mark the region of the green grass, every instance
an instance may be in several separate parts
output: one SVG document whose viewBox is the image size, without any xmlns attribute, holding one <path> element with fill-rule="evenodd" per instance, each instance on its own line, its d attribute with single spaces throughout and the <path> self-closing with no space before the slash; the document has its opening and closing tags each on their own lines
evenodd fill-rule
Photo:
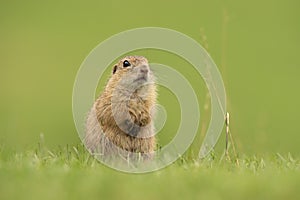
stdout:
<svg viewBox="0 0 300 200">
<path fill-rule="evenodd" d="M 11 199 L 126 199 L 217 199 L 299 199 L 300 177 L 299 162 L 300 158 L 299 143 L 300 94 L 298 90 L 300 69 L 300 60 L 298 55 L 300 51 L 300 1 L 291 0 L 283 1 L 275 0 L 258 1 L 205 1 L 193 0 L 173 2 L 156 0 L 143 2 L 136 0 L 125 2 L 120 0 L 110 1 L 95 1 L 81 1 L 1 1 L 0 6 L 0 93 L 0 200 Z M 196 160 L 192 154 L 185 155 L 169 167 L 153 173 L 136 175 L 121 173 L 106 167 L 88 155 L 82 147 L 65 146 L 79 143 L 72 115 L 72 91 L 77 71 L 86 56 L 96 45 L 115 34 L 129 29 L 149 26 L 155 26 L 173 29 L 186 34 L 205 46 L 219 68 L 225 83 L 228 106 L 231 118 L 231 129 L 234 135 L 239 155 L 239 166 L 234 159 L 230 161 L 220 154 L 218 148 L 223 148 L 223 144 L 216 146 L 215 153 L 204 160 Z M 184 75 L 191 83 L 196 92 L 202 109 L 206 100 L 206 88 L 201 77 L 196 76 L 192 67 L 183 59 L 170 53 L 145 49 L 134 53 L 147 57 L 150 62 L 169 65 Z M 161 143 L 165 144 L 173 138 L 180 116 L 178 103 L 167 90 L 162 88 L 159 92 L 159 101 L 170 114 L 163 133 L 158 135 Z M 209 115 L 201 112 L 201 123 L 199 131 L 204 130 L 209 120 Z M 47 145 L 34 146 L 41 133 L 46 137 Z M 198 134 L 191 150 L 199 149 L 202 135 Z M 106 80 L 104 75 L 99 81 L 99 89 L 103 88 Z"/>
<path fill-rule="evenodd" d="M 192 159 L 184 156 L 168 167 L 162 170 L 146 174 L 128 174 L 116 171 L 106 167 L 92 157 L 80 146 L 68 146 L 51 150 L 39 145 L 37 149 L 28 151 L 24 153 L 8 153 L 2 148 L 0 155 L 0 199 L 82 199 L 86 198 L 103 199 L 224 199 L 297 199 L 300 183 L 300 160 L 293 157 L 289 154 L 284 156 L 279 154 L 268 156 L 240 156 L 238 165 L 235 160 L 212 154 L 204 160 Z"/>
</svg>

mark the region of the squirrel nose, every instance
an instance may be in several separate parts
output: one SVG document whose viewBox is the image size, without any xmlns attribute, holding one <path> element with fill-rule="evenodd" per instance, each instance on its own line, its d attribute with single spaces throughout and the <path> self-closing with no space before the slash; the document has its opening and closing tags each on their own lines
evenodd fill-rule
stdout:
<svg viewBox="0 0 300 200">
<path fill-rule="evenodd" d="M 146 74 L 149 72 L 148 66 L 144 65 L 143 65 L 141 66 L 140 67 L 140 72 Z"/>
</svg>

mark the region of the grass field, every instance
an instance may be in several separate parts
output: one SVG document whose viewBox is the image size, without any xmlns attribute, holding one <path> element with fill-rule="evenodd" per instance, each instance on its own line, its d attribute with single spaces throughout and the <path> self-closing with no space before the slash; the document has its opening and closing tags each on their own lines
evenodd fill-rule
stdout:
<svg viewBox="0 0 300 200">
<path fill-rule="evenodd" d="M 38 1 L 32 0 L 24 1 L 0 1 L 0 200 L 33 199 L 135 199 L 300 199 L 300 155 L 299 142 L 300 96 L 299 89 L 300 61 L 299 57 L 300 47 L 300 0 L 256 0 L 248 1 L 226 0 L 191 0 L 179 1 L 163 0 L 141 1 L 137 0 L 85 1 Z M 196 93 L 201 114 L 199 130 L 194 142 L 186 154 L 170 166 L 162 170 L 146 174 L 127 174 L 110 169 L 94 159 L 83 149 L 74 124 L 72 109 L 72 94 L 74 82 L 80 65 L 92 49 L 100 43 L 113 35 L 129 29 L 143 27 L 162 27 L 182 32 L 204 46 L 218 67 L 224 81 L 227 99 L 227 110 L 231 116 L 230 127 L 236 147 L 236 154 L 230 149 L 230 158 L 223 156 L 225 136 L 224 132 L 211 155 L 199 161 L 193 152 L 198 152 L 209 121 L 209 96 L 203 79 L 186 60 L 169 52 L 152 49 L 145 49 L 129 52 L 147 57 L 150 62 L 168 65 L 188 79 Z M 158 135 L 160 144 L 167 144 L 174 136 L 181 120 L 179 100 L 167 88 L 159 87 L 158 100 L 169 115 L 163 130 Z M 101 77 L 96 96 L 102 90 L 112 67 L 113 63 L 107 68 L 105 76 Z M 39 139 L 40 135 L 44 135 L 45 141 Z"/>
<path fill-rule="evenodd" d="M 237 160 L 211 154 L 204 160 L 191 159 L 184 156 L 170 166 L 162 170 L 145 174 L 131 174 L 121 173 L 106 167 L 93 158 L 80 146 L 70 146 L 53 150 L 39 146 L 34 150 L 6 155 L 1 151 L 0 158 L 0 200 L 14 199 L 126 199 L 213 199 L 299 199 L 300 158 L 293 158 L 291 154 L 283 155 L 277 154 L 266 156 L 249 156 L 243 155 Z"/>
</svg>

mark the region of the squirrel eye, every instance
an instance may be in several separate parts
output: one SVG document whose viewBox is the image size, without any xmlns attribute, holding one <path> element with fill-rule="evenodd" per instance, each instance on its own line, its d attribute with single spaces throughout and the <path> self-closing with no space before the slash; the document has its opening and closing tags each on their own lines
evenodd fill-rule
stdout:
<svg viewBox="0 0 300 200">
<path fill-rule="evenodd" d="M 125 60 L 123 63 L 123 67 L 127 67 L 132 65 L 128 62 L 130 61 Z"/>
</svg>

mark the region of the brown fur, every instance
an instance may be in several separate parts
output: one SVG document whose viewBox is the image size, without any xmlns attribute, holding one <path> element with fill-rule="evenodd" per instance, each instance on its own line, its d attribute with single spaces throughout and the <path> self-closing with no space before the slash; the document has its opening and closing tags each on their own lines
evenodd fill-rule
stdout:
<svg viewBox="0 0 300 200">
<path fill-rule="evenodd" d="M 155 110 L 156 96 L 156 87 L 154 83 L 154 77 L 149 67 L 147 59 L 139 56 L 128 56 L 119 61 L 113 68 L 113 72 L 102 94 L 97 99 L 87 117 L 86 127 L 85 144 L 88 149 L 92 152 L 104 155 L 113 155 L 116 153 L 120 154 L 137 153 L 146 154 L 154 152 L 156 144 L 154 133 L 154 128 L 153 119 Z M 130 61 L 131 67 L 122 67 L 125 60 Z M 145 79 L 140 80 L 139 77 L 146 77 Z"/>
</svg>

